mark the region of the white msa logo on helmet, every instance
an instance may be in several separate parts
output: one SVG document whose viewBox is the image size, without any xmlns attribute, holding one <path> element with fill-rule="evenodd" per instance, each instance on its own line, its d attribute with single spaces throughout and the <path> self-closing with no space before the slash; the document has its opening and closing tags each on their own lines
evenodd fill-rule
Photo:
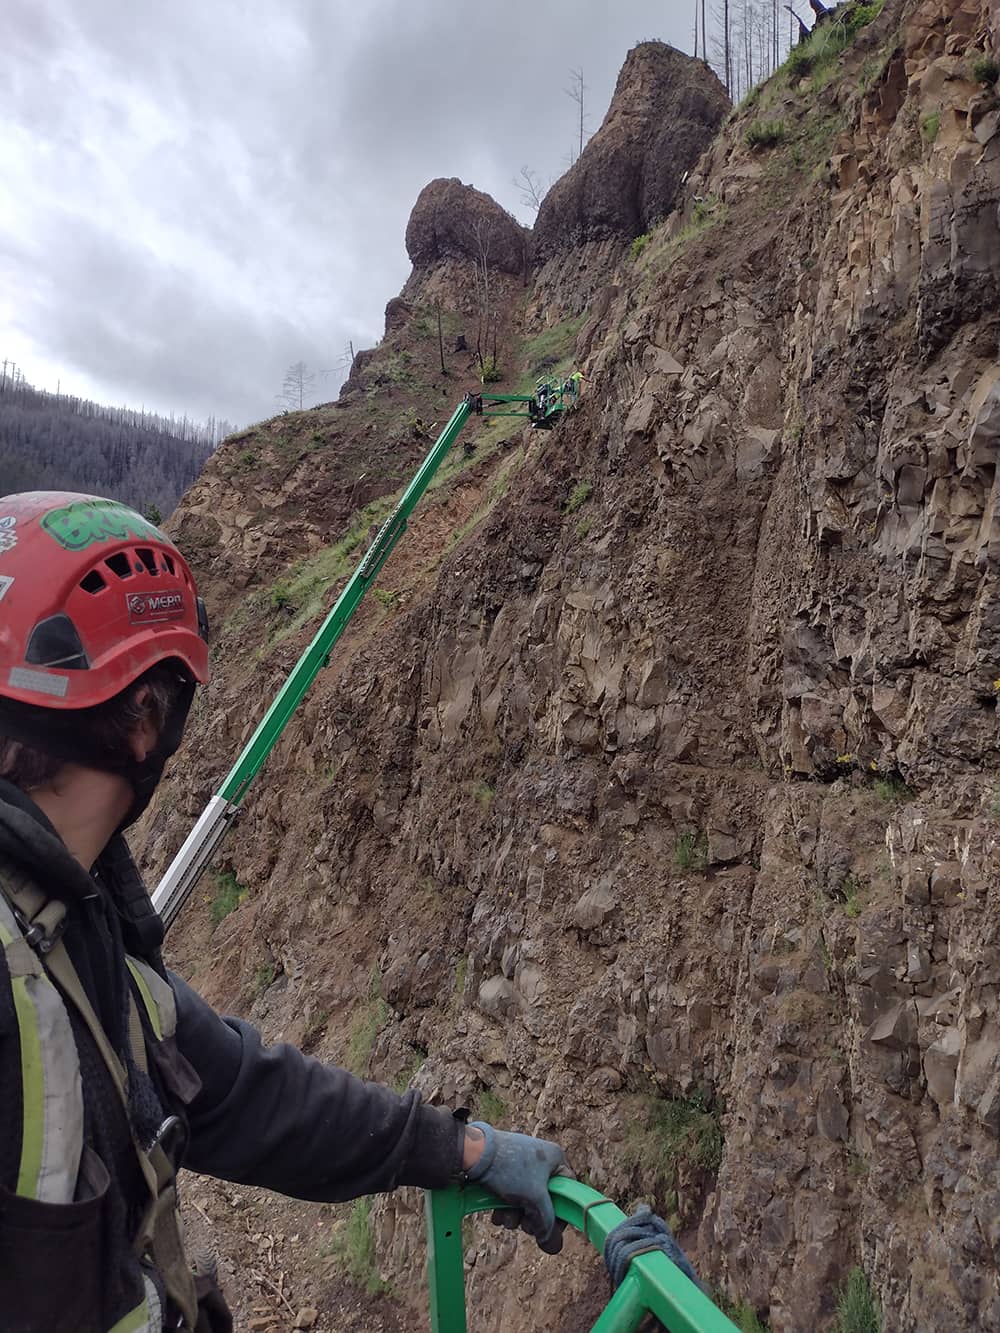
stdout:
<svg viewBox="0 0 1000 1333">
<path fill-rule="evenodd" d="M 130 594 L 126 597 L 130 622 L 134 624 L 147 624 L 173 620 L 183 617 L 185 610 L 185 600 L 183 592 L 175 590 L 159 593 L 138 593 Z"/>
<path fill-rule="evenodd" d="M 14 577 L 12 576 L 0 575 L 0 601 L 2 601 L 7 592 L 14 582 Z"/>
</svg>

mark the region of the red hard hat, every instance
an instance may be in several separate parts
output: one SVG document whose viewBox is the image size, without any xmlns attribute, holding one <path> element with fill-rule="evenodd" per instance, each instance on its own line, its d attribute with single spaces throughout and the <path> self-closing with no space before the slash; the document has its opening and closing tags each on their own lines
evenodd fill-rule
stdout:
<svg viewBox="0 0 1000 1333">
<path fill-rule="evenodd" d="M 0 697 L 39 707 L 63 710 L 86 708 L 112 699 L 155 664 L 174 658 L 201 684 L 209 681 L 207 617 L 189 567 L 171 540 L 138 513 L 118 502 L 93 496 L 56 492 L 31 492 L 0 498 Z"/>
</svg>

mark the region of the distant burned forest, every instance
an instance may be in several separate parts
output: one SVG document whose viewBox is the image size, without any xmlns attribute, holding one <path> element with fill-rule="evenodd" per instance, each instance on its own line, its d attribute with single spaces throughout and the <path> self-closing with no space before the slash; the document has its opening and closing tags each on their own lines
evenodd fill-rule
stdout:
<svg viewBox="0 0 1000 1333">
<path fill-rule="evenodd" d="M 0 362 L 0 495 L 27 490 L 64 490 L 107 495 L 132 505 L 156 520 L 169 514 L 221 439 L 233 429 L 230 423 L 211 419 L 206 423 L 166 418 L 142 411 L 102 406 L 88 400 L 36 390 L 10 362 Z"/>
</svg>

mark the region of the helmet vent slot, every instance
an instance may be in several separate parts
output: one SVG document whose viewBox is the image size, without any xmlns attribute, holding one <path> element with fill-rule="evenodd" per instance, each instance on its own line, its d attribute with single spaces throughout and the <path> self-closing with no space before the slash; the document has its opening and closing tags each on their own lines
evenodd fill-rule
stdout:
<svg viewBox="0 0 1000 1333">
<path fill-rule="evenodd" d="M 123 552 L 117 552 L 106 559 L 104 563 L 109 569 L 121 579 L 126 579 L 132 576 L 132 570 L 130 561 L 128 555 Z"/>
<path fill-rule="evenodd" d="M 136 548 L 135 554 L 141 562 L 147 572 L 152 575 L 158 575 L 159 571 L 153 550 L 149 548 Z M 136 572 L 140 572 L 138 568 Z"/>
<path fill-rule="evenodd" d="M 87 670 L 90 664 L 73 621 L 62 612 L 37 624 L 32 631 L 24 658 L 28 664 L 64 670 Z"/>
<path fill-rule="evenodd" d="M 175 563 L 171 555 L 164 552 L 161 555 L 166 571 L 173 575 L 176 573 Z"/>
<path fill-rule="evenodd" d="M 106 581 L 102 576 L 99 571 L 95 569 L 90 571 L 81 581 L 79 586 L 85 591 L 91 594 L 97 594 L 107 587 Z"/>
</svg>

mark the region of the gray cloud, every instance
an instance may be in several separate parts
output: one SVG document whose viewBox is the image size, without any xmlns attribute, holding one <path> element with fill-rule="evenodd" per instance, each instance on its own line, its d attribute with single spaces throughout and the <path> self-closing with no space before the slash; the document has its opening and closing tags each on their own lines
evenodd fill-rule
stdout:
<svg viewBox="0 0 1000 1333">
<path fill-rule="evenodd" d="M 358 347 L 379 338 L 383 306 L 409 272 L 402 235 L 419 188 L 436 175 L 457 176 L 487 191 L 528 221 L 511 180 L 526 163 L 547 179 L 560 175 L 574 144 L 574 107 L 564 94 L 570 66 L 586 71 L 590 129 L 599 126 L 625 53 L 636 41 L 656 35 L 684 47 L 688 18 L 655 0 L 512 0 L 504 6 L 380 0 L 361 6 L 342 0 L 286 0 L 280 5 L 231 0 L 176 0 L 169 6 L 135 6 L 132 0 L 14 0 L 5 11 L 5 56 L 0 91 L 0 357 L 14 356 L 36 382 L 164 410 L 250 421 L 271 413 L 286 365 L 302 357 L 317 369 L 335 366 L 350 337 Z"/>
</svg>

